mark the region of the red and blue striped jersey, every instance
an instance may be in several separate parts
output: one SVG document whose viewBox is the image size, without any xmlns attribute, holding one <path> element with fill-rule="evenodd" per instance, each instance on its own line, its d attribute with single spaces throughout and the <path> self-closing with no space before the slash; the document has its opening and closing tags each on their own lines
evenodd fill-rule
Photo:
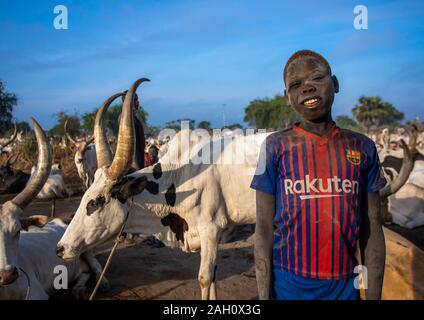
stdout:
<svg viewBox="0 0 424 320">
<path fill-rule="evenodd" d="M 291 130 L 270 134 L 261 149 L 266 155 L 266 163 L 264 172 L 257 172 L 252 181 L 251 188 L 274 195 L 276 202 L 276 213 L 274 219 L 274 233 L 273 256 L 274 267 L 308 278 L 321 279 L 345 279 L 351 277 L 357 262 L 355 255 L 363 207 L 361 200 L 366 192 L 376 192 L 387 183 L 382 175 L 377 152 L 373 141 L 359 133 L 339 128 L 335 124 L 326 135 L 320 136 L 310 133 L 295 125 Z"/>
</svg>

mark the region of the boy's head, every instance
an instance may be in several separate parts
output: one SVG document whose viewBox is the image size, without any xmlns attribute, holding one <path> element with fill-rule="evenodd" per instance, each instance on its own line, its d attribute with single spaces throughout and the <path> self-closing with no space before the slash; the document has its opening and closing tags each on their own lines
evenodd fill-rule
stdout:
<svg viewBox="0 0 424 320">
<path fill-rule="evenodd" d="M 334 94 L 339 91 L 339 85 L 336 77 L 332 75 L 330 66 L 325 58 L 315 52 L 308 50 L 302 50 L 293 54 L 286 63 L 284 70 L 285 94 L 290 104 L 302 118 L 311 121 L 320 121 L 327 118 L 327 114 L 331 113 L 331 109 L 334 98 Z"/>
<path fill-rule="evenodd" d="M 139 103 L 138 96 L 135 92 L 134 101 L 134 109 L 137 110 L 139 109 Z M 128 90 L 126 90 L 125 92 L 124 90 L 124 95 L 120 98 L 122 98 L 122 102 L 124 102 L 126 94 Z"/>
</svg>

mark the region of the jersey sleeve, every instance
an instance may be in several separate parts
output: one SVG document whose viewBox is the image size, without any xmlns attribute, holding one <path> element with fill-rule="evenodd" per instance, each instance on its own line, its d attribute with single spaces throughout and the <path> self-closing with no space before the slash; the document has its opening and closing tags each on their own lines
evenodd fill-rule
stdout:
<svg viewBox="0 0 424 320">
<path fill-rule="evenodd" d="M 376 192 L 385 186 L 387 182 L 384 177 L 376 148 L 373 142 L 370 147 L 370 153 L 368 156 L 368 163 L 366 176 L 367 184 L 367 192 Z"/>
<path fill-rule="evenodd" d="M 277 175 L 276 160 L 276 146 L 274 142 L 272 142 L 276 140 L 270 136 L 263 142 L 261 148 L 258 163 L 255 174 L 251 183 L 250 187 L 253 189 L 273 195 L 275 195 L 276 191 L 276 179 Z"/>
</svg>

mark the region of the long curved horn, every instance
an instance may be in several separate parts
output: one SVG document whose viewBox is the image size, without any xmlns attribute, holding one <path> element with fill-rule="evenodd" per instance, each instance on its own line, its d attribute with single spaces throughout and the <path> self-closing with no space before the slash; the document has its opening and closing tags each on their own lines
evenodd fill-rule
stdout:
<svg viewBox="0 0 424 320">
<path fill-rule="evenodd" d="M 14 131 L 10 139 L 5 142 L 0 144 L 2 148 L 4 148 L 15 140 L 17 136 L 17 126 L 18 125 L 14 124 Z"/>
<path fill-rule="evenodd" d="M 31 120 L 35 133 L 37 141 L 38 147 L 38 160 L 36 172 L 35 176 L 31 180 L 26 186 L 18 195 L 13 198 L 12 202 L 22 209 L 26 207 L 39 192 L 44 185 L 50 173 L 51 169 L 52 162 L 50 145 L 47 140 L 45 133 L 35 119 L 31 118 Z"/>
<path fill-rule="evenodd" d="M 97 168 L 108 166 L 112 163 L 113 157 L 111 149 L 109 143 L 107 139 L 106 132 L 104 128 L 103 119 L 104 113 L 106 112 L 110 105 L 115 99 L 124 95 L 125 94 L 121 92 L 114 95 L 108 98 L 97 112 L 96 115 L 94 129 L 94 138 L 96 146 Z"/>
<path fill-rule="evenodd" d="M 117 148 L 113 161 L 107 172 L 108 178 L 113 181 L 118 180 L 123 176 L 130 166 L 131 164 L 134 152 L 134 130 L 133 111 L 134 99 L 137 88 L 142 82 L 151 80 L 144 78 L 142 78 L 135 81 L 126 94 L 123 106 L 119 128 Z"/>
<path fill-rule="evenodd" d="M 403 156 L 402 166 L 399 173 L 395 179 L 391 183 L 387 185 L 382 189 L 380 191 L 380 197 L 387 197 L 397 192 L 406 182 L 413 168 L 414 163 L 413 156 L 411 152 L 403 139 L 400 142 L 402 148 L 404 152 L 404 158 Z"/>
<path fill-rule="evenodd" d="M 68 120 L 70 119 L 66 119 L 64 126 L 64 131 L 66 136 L 68 140 L 72 142 L 74 145 L 78 145 L 77 141 L 72 138 L 70 134 L 69 135 L 67 128 L 68 124 Z"/>
</svg>

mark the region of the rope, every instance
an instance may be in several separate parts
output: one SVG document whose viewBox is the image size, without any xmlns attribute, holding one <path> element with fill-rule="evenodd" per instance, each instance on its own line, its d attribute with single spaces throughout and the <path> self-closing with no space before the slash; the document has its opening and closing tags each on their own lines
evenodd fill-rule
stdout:
<svg viewBox="0 0 424 320">
<path fill-rule="evenodd" d="M 29 298 L 31 290 L 31 282 L 29 277 L 27 273 L 20 267 L 19 266 L 20 271 L 24 274 L 27 280 L 27 289 L 26 293 L 25 300 L 29 300 Z"/>
<path fill-rule="evenodd" d="M 116 250 L 118 245 L 124 241 L 122 234 L 128 219 L 130 211 L 132 207 L 133 203 L 133 199 L 131 199 L 130 207 L 128 209 L 125 219 L 117 236 L 114 244 L 103 269 L 101 274 L 89 298 L 90 301 L 93 300 L 96 294 L 102 280 L 108 269 L 109 265 Z"/>
<path fill-rule="evenodd" d="M 51 205 L 51 212 L 50 217 L 53 218 L 55 217 L 56 205 L 56 198 L 55 196 L 52 200 Z"/>
</svg>

